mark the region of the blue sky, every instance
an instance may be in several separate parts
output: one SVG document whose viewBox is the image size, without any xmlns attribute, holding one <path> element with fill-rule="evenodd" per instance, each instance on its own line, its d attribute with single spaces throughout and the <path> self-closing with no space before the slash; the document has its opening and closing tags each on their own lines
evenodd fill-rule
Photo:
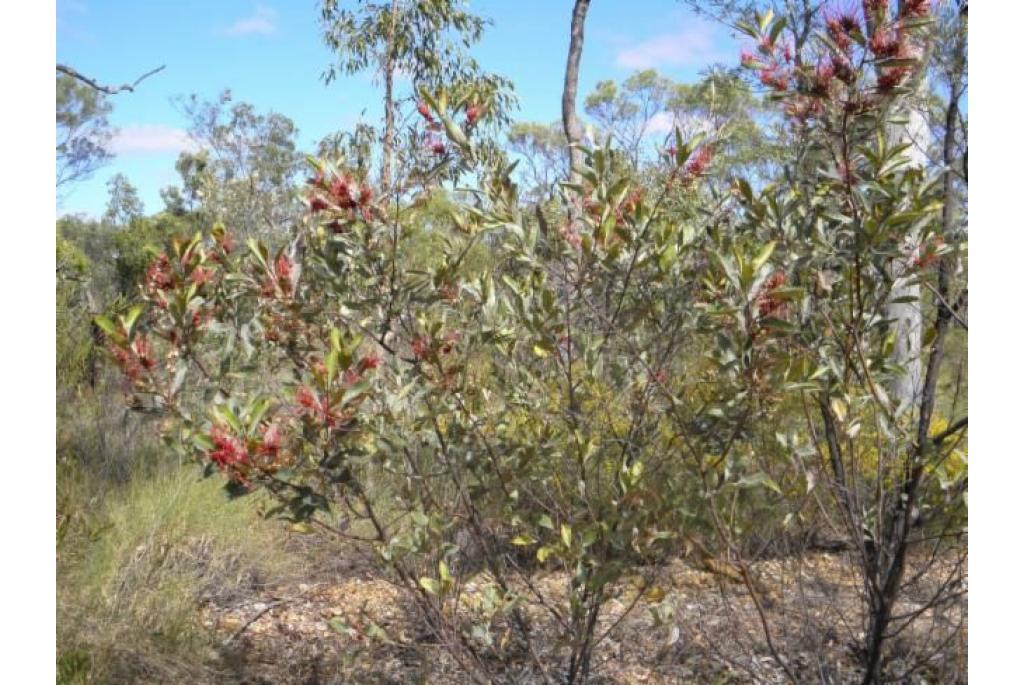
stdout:
<svg viewBox="0 0 1024 685">
<path fill-rule="evenodd" d="M 111 123 L 121 129 L 112 146 L 117 157 L 89 180 L 75 185 L 58 206 L 59 213 L 101 214 L 106 202 L 106 180 L 115 173 L 125 173 L 138 188 L 149 213 L 162 208 L 158 190 L 177 181 L 174 162 L 187 141 L 184 118 L 172 105 L 173 96 L 196 93 L 207 99 L 230 87 L 236 101 L 252 102 L 259 111 L 274 110 L 293 118 L 299 130 L 299 145 L 308 150 L 327 133 L 349 128 L 361 118 L 376 119 L 380 94 L 366 74 L 343 78 L 326 87 L 320 77 L 332 56 L 322 44 L 318 28 L 319 8 L 315 0 L 255 2 L 240 0 L 150 0 L 57 0 L 57 59 L 104 83 L 120 84 L 164 63 L 167 69 L 144 81 L 135 92 L 114 96 Z M 679 81 L 693 81 L 710 63 L 735 63 L 740 44 L 725 29 L 696 18 L 679 0 L 594 0 L 588 16 L 580 79 L 581 99 L 601 79 L 621 80 L 638 68 L 653 68 Z M 520 107 L 515 119 L 548 122 L 560 118 L 560 98 L 572 0 L 470 0 L 471 10 L 495 22 L 472 52 L 483 68 L 513 79 Z"/>
</svg>

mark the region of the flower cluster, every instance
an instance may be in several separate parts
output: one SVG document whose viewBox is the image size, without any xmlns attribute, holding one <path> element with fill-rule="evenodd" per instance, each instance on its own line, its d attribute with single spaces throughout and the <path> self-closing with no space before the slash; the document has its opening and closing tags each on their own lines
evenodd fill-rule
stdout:
<svg viewBox="0 0 1024 685">
<path fill-rule="evenodd" d="M 240 465 L 246 465 L 250 463 L 249 453 L 245 442 L 236 436 L 227 428 L 219 423 L 212 425 L 209 437 L 213 444 L 213 448 L 208 453 L 209 459 L 219 467 L 222 471 Z"/>
<path fill-rule="evenodd" d="M 924 269 L 929 267 L 938 261 L 941 251 L 945 246 L 944 239 L 939 235 L 934 235 L 917 250 L 917 256 L 915 256 L 911 263 L 912 268 L 916 270 Z"/>
<path fill-rule="evenodd" d="M 439 134 L 442 129 L 442 125 L 434 118 L 425 102 L 419 102 L 416 109 L 426 122 L 427 133 L 423 136 L 423 149 L 435 155 L 442 155 L 446 153 L 446 147 L 442 139 Z"/>
<path fill-rule="evenodd" d="M 371 218 L 374 198 L 373 189 L 364 182 L 360 182 L 348 174 L 340 174 L 331 179 L 327 178 L 322 171 L 318 171 L 313 177 L 307 180 L 307 184 L 312 188 L 307 197 L 311 213 L 316 214 L 329 210 L 338 211 L 351 217 L 360 216 L 367 221 Z"/>
<path fill-rule="evenodd" d="M 786 274 L 782 271 L 775 271 L 764 283 L 760 289 L 755 300 L 759 317 L 763 318 L 771 316 L 780 318 L 786 314 L 786 307 L 785 302 L 773 293 L 786 283 Z"/>
<path fill-rule="evenodd" d="M 269 298 L 274 298 L 282 295 L 287 296 L 291 294 L 293 289 L 293 278 L 294 264 L 291 259 L 286 253 L 282 252 L 274 261 L 269 273 L 264 278 L 261 289 L 261 296 Z"/>
<path fill-rule="evenodd" d="M 916 0 L 901 3 L 897 17 L 890 17 L 888 0 L 863 0 L 863 20 L 849 9 L 826 14 L 825 27 L 831 53 L 819 58 L 816 63 L 797 68 L 790 46 L 779 47 L 766 37 L 760 39 L 756 53 L 746 50 L 741 53 L 741 66 L 757 71 L 759 80 L 774 91 L 786 94 L 785 113 L 799 123 L 822 116 L 827 102 L 836 101 L 845 112 L 859 113 L 877 106 L 880 97 L 888 94 L 904 83 L 912 71 L 912 62 L 919 56 L 911 38 L 910 21 L 926 17 L 930 14 L 929 0 Z M 859 73 L 853 64 L 874 63 L 877 76 L 873 87 L 855 88 Z M 855 46 L 863 47 L 863 53 L 854 54 Z"/>
<path fill-rule="evenodd" d="M 745 50 L 741 53 L 741 63 L 745 68 L 757 70 L 760 82 L 775 91 L 786 91 L 789 87 L 792 74 L 793 50 L 789 45 L 785 44 L 780 45 L 768 36 L 763 36 L 758 43 L 756 53 Z"/>
<path fill-rule="evenodd" d="M 166 291 L 172 289 L 174 285 L 173 270 L 168 257 L 164 252 L 150 263 L 146 270 L 144 281 L 144 289 L 147 295 L 154 298 L 158 296 L 161 291 Z"/>
<path fill-rule="evenodd" d="M 440 336 L 436 337 L 428 335 L 422 335 L 415 338 L 411 341 L 410 346 L 414 357 L 419 360 L 427 360 L 436 355 L 442 356 L 450 354 L 453 350 L 460 337 L 457 332 L 450 332 Z"/>
<path fill-rule="evenodd" d="M 116 362 L 127 378 L 134 383 L 140 380 L 145 373 L 153 370 L 157 364 L 151 344 L 145 335 L 139 335 L 129 345 L 123 346 L 111 344 L 110 351 Z"/>
<path fill-rule="evenodd" d="M 700 147 L 692 153 L 685 164 L 684 169 L 686 176 L 692 179 L 701 176 L 706 170 L 711 161 L 713 154 L 713 148 L 709 145 L 705 145 Z"/>
<path fill-rule="evenodd" d="M 644 188 L 639 186 L 632 189 L 626 196 L 613 210 L 616 226 L 621 227 L 625 225 L 628 216 L 633 214 L 641 203 L 645 194 Z M 583 209 L 592 218 L 599 220 L 603 211 L 604 204 L 595 199 L 588 198 L 583 201 Z"/>
<path fill-rule="evenodd" d="M 342 411 L 334 407 L 330 394 L 320 394 L 307 386 L 300 386 L 296 392 L 295 399 L 298 414 L 307 418 L 316 424 L 332 429 L 342 427 L 351 420 L 351 411 Z"/>
</svg>

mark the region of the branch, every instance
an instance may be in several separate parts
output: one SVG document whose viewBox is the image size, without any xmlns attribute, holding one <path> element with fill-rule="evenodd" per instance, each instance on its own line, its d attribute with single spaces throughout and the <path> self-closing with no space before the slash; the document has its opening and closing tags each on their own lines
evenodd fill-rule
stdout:
<svg viewBox="0 0 1024 685">
<path fill-rule="evenodd" d="M 964 417 L 959 420 L 937 435 L 931 438 L 933 444 L 937 446 L 942 444 L 947 438 L 967 427 L 968 423 L 968 417 Z"/>
<path fill-rule="evenodd" d="M 56 71 L 76 79 L 86 84 L 96 90 L 107 94 L 112 95 L 122 92 L 134 92 L 134 89 L 145 79 L 163 70 L 166 65 L 162 65 L 144 74 L 131 83 L 127 83 L 117 87 L 109 86 L 105 86 L 90 78 L 85 76 L 71 67 L 58 63 L 56 66 Z"/>
</svg>

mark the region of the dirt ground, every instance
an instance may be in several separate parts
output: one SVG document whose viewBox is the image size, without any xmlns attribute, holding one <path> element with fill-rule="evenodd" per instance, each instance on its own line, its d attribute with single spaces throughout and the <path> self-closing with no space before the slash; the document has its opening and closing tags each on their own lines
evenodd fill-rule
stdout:
<svg viewBox="0 0 1024 685">
<path fill-rule="evenodd" d="M 231 606 L 205 606 L 202 619 L 222 640 L 216 659 L 222 665 L 223 683 L 466 683 L 451 658 L 420 623 L 404 591 L 383 578 L 366 562 L 353 562 L 320 574 L 316 582 L 298 582 L 269 589 L 262 595 Z M 674 560 L 661 566 L 642 569 L 649 586 L 637 574 L 615 585 L 598 626 L 598 634 L 610 631 L 595 653 L 592 682 L 605 684 L 660 683 L 782 683 L 788 681 L 766 642 L 760 615 L 741 582 Z M 860 680 L 855 649 L 863 630 L 856 576 L 842 555 L 817 554 L 798 559 L 762 561 L 751 568 L 763 591 L 761 598 L 773 645 L 800 682 L 847 683 Z M 922 575 L 907 590 L 908 603 L 898 608 L 898 614 L 920 613 L 911 625 L 894 638 L 889 671 L 897 674 L 922 661 L 921 675 L 896 681 L 909 683 L 966 682 L 966 567 L 961 572 L 950 563 Z M 963 594 L 943 607 L 925 607 L 930 589 L 954 572 Z M 530 581 L 545 597 L 564 597 L 568 577 L 561 573 L 537 573 Z M 544 637 L 537 641 L 557 649 L 557 625 L 538 607 L 526 607 L 532 625 Z M 525 659 L 502 674 L 502 683 L 543 682 Z M 467 581 L 461 590 L 469 607 L 491 582 L 483 573 Z M 632 605 L 634 609 L 617 623 L 624 610 Z"/>
</svg>

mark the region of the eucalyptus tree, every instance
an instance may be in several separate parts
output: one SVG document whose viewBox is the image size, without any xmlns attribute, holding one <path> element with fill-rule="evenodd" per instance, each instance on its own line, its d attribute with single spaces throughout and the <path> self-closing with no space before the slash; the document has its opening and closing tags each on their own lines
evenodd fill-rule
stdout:
<svg viewBox="0 0 1024 685">
<path fill-rule="evenodd" d="M 480 39 L 488 22 L 467 10 L 461 0 L 392 0 L 385 2 L 358 0 L 350 6 L 337 0 L 322 0 L 321 20 L 324 43 L 336 54 L 336 59 L 323 74 L 328 84 L 342 74 L 349 75 L 369 70 L 383 86 L 383 126 L 381 141 L 379 183 L 382 193 L 391 191 L 394 159 L 396 152 L 401 99 L 396 92 L 396 80 L 408 79 L 415 93 L 421 86 L 434 90 L 444 87 L 471 91 L 481 117 L 507 121 L 507 112 L 512 103 L 511 83 L 502 77 L 484 72 L 467 50 Z"/>
<path fill-rule="evenodd" d="M 65 74 L 58 74 L 56 78 L 56 126 L 57 130 L 56 147 L 57 171 L 56 184 L 58 189 L 72 182 L 85 180 L 113 157 L 108 147 L 114 133 L 107 118 L 113 108 L 104 94 L 72 77 Z"/>
<path fill-rule="evenodd" d="M 210 222 L 221 221 L 231 225 L 240 235 L 284 237 L 300 206 L 295 196 L 302 157 L 296 145 L 298 130 L 291 118 L 275 112 L 259 113 L 253 105 L 234 101 L 230 91 L 224 91 L 214 100 L 204 100 L 195 94 L 178 100 L 178 105 L 190 121 L 188 132 L 195 147 L 180 154 L 176 167 L 182 179 L 182 188 L 178 192 L 187 207 L 201 211 Z"/>
</svg>

